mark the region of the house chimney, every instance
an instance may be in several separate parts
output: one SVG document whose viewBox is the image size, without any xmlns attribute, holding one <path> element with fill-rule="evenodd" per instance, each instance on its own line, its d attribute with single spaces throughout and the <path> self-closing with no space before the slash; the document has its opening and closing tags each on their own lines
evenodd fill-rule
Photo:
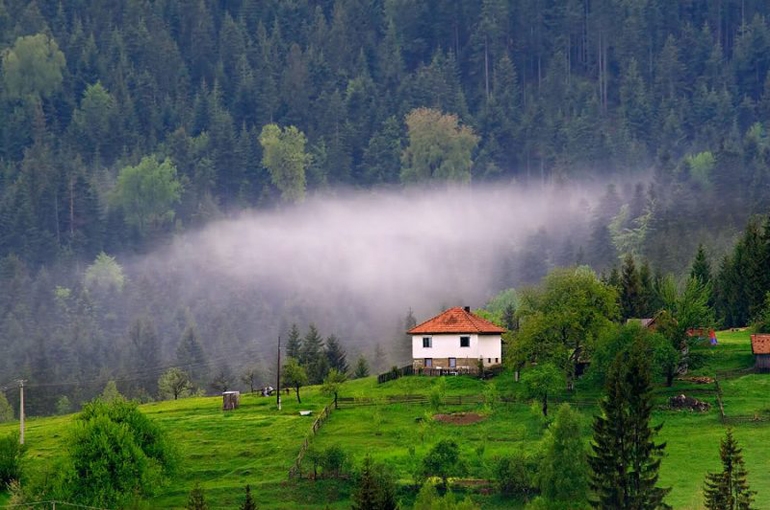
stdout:
<svg viewBox="0 0 770 510">
<path fill-rule="evenodd" d="M 464 311 L 468 313 L 470 313 L 471 309 L 470 311 L 470 306 L 464 306 Z"/>
</svg>

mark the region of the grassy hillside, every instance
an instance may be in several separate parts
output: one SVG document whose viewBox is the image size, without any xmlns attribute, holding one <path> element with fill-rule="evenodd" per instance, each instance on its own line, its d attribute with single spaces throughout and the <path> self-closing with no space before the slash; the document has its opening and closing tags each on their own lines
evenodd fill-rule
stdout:
<svg viewBox="0 0 770 510">
<path fill-rule="evenodd" d="M 289 481 L 287 474 L 315 418 L 299 416 L 299 410 L 312 410 L 316 416 L 330 400 L 311 387 L 302 391 L 303 402 L 299 405 L 293 395 L 285 396 L 283 411 L 277 412 L 275 399 L 243 394 L 241 408 L 230 413 L 221 411 L 219 398 L 212 397 L 146 404 L 140 408 L 172 435 L 182 454 L 182 471 L 149 504 L 154 508 L 182 508 L 195 481 L 201 482 L 212 508 L 237 508 L 246 484 L 251 484 L 263 508 L 349 508 L 350 481 Z M 378 385 L 373 377 L 344 383 L 343 396 L 375 399 L 373 405 L 344 405 L 334 412 L 311 443 L 317 451 L 338 444 L 356 466 L 367 453 L 389 465 L 399 479 L 402 502 L 411 503 L 416 470 L 428 448 L 444 437 L 459 441 L 470 479 L 491 479 L 495 457 L 537 450 L 545 425 L 538 408 L 525 402 L 499 403 L 490 408 L 478 403 L 433 408 L 428 404 L 386 404 L 388 395 L 429 395 L 439 383 L 444 384 L 446 396 L 479 396 L 488 383 L 467 377 L 449 377 L 442 383 L 436 378 L 409 377 Z M 673 389 L 660 388 L 657 392 L 661 408 L 654 413 L 654 422 L 665 423 L 660 437 L 668 443 L 661 471 L 661 485 L 673 487 L 667 501 L 678 509 L 701 509 L 701 488 L 706 471 L 719 468 L 718 447 L 725 430 L 716 405 L 706 414 L 666 410 L 661 407 L 669 395 L 685 393 L 715 404 L 714 385 L 678 381 Z M 758 491 L 757 508 L 770 508 L 770 472 L 763 469 L 770 452 L 770 401 L 770 375 L 750 374 L 721 380 L 725 412 L 734 422 L 735 435 L 743 449 L 752 488 Z M 29 473 L 49 469 L 64 449 L 71 416 L 28 420 L 27 440 L 30 450 L 27 468 Z M 708 363 L 692 373 L 713 376 L 716 371 L 743 369 L 752 365 L 747 332 L 727 332 L 719 334 L 719 345 L 713 348 L 706 344 L 696 349 Z M 583 435 L 588 442 L 597 391 L 578 388 L 575 398 L 584 417 Z M 431 419 L 436 413 L 477 413 L 482 420 L 471 424 L 450 424 Z M 522 507 L 522 502 L 503 501 L 498 496 L 472 494 L 486 508 Z M 506 373 L 494 381 L 501 396 L 515 397 L 518 387 Z M 0 435 L 16 429 L 18 423 L 0 425 Z M 307 459 L 302 467 L 307 474 L 313 469 Z"/>
</svg>

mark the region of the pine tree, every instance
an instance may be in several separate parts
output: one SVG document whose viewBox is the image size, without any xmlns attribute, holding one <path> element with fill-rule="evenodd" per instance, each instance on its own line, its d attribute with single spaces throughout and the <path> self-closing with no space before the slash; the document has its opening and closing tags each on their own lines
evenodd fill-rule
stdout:
<svg viewBox="0 0 770 510">
<path fill-rule="evenodd" d="M 324 349 L 324 344 L 323 339 L 314 324 L 311 324 L 307 333 L 303 339 L 299 357 L 299 363 L 306 369 L 310 384 L 320 384 L 328 371 L 328 364 Z"/>
<path fill-rule="evenodd" d="M 720 456 L 724 471 L 717 473 L 707 473 L 704 490 L 705 499 L 704 504 L 708 510 L 750 510 L 756 492 L 750 490 L 746 479 L 747 473 L 742 456 L 742 450 L 733 436 L 732 430 L 728 428 L 725 439 L 720 441 Z"/>
<path fill-rule="evenodd" d="M 239 510 L 257 510 L 257 504 L 253 499 L 251 493 L 250 486 L 247 484 L 245 488 L 246 496 L 244 501 Z"/>
<path fill-rule="evenodd" d="M 646 344 L 640 340 L 636 340 L 632 348 L 619 354 L 613 362 L 607 375 L 606 396 L 600 404 L 602 414 L 594 419 L 592 453 L 589 458 L 591 470 L 591 487 L 597 499 L 590 502 L 595 508 L 606 509 L 620 508 L 633 510 L 671 508 L 662 501 L 670 489 L 656 487 L 661 459 L 666 443 L 656 443 L 653 438 L 660 430 L 663 424 L 651 427 L 649 423 L 652 409 L 650 364 Z"/>
</svg>

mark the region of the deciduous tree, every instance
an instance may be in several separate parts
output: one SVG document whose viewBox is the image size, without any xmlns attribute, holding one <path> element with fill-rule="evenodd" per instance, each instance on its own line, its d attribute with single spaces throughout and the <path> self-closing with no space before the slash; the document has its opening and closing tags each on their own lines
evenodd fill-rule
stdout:
<svg viewBox="0 0 770 510">
<path fill-rule="evenodd" d="M 281 193 L 282 200 L 289 202 L 298 202 L 304 200 L 306 185 L 306 178 L 305 171 L 310 161 L 310 156 L 305 152 L 306 136 L 294 126 L 289 126 L 283 129 L 275 124 L 269 124 L 263 127 L 259 140 L 263 149 L 262 165 L 270 172 L 273 183 Z"/>
<path fill-rule="evenodd" d="M 308 377 L 305 368 L 299 364 L 297 360 L 293 358 L 288 358 L 282 369 L 283 384 L 288 387 L 294 387 L 298 403 L 301 403 L 300 394 L 300 388 L 308 383 Z"/>
<path fill-rule="evenodd" d="M 471 180 L 472 153 L 479 140 L 470 127 L 459 125 L 457 115 L 445 114 L 437 110 L 428 108 L 417 108 L 409 113 L 405 120 L 408 132 L 408 145 L 402 155 L 401 181 L 406 184 L 435 181 L 467 183 Z"/>
</svg>

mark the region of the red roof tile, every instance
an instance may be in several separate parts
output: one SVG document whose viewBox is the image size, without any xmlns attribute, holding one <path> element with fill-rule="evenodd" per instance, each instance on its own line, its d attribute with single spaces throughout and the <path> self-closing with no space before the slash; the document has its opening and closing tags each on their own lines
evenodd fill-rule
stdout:
<svg viewBox="0 0 770 510">
<path fill-rule="evenodd" d="M 753 354 L 770 354 L 770 334 L 752 334 L 751 337 L 751 345 Z"/>
<path fill-rule="evenodd" d="M 436 316 L 416 326 L 406 333 L 413 335 L 423 334 L 460 333 L 487 334 L 501 334 L 506 332 L 506 330 L 492 323 L 473 314 L 461 307 L 453 307 Z"/>
</svg>

